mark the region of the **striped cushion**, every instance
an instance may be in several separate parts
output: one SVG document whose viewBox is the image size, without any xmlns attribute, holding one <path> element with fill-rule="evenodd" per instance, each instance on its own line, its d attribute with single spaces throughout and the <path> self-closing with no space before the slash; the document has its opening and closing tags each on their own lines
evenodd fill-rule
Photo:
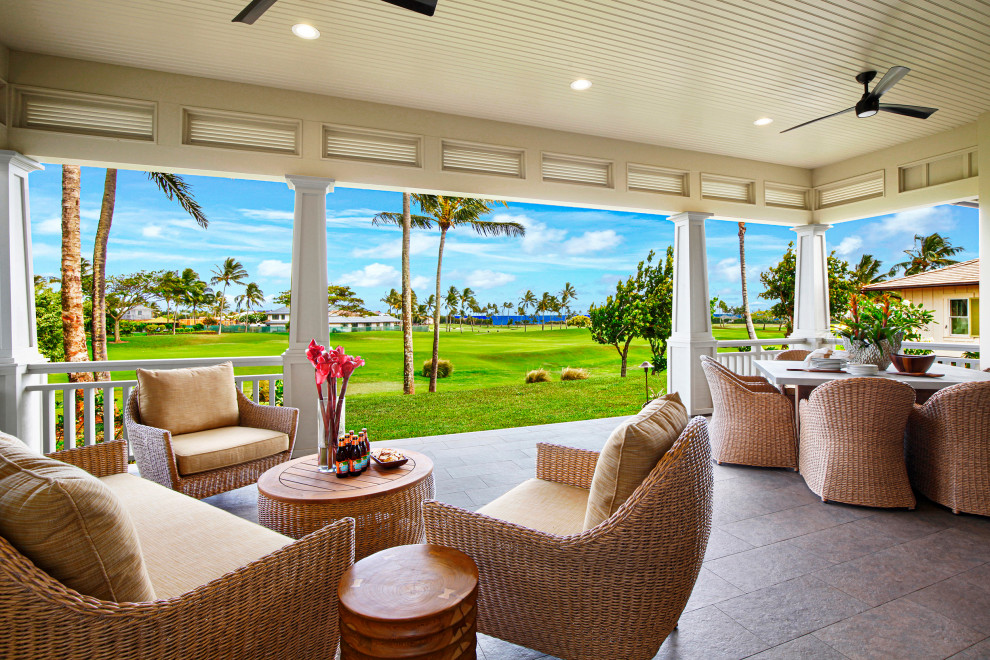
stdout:
<svg viewBox="0 0 990 660">
<path fill-rule="evenodd" d="M 22 554 L 55 579 L 83 594 L 114 602 L 137 602 L 155 600 L 155 594 L 143 560 L 135 526 L 119 500 L 100 480 L 76 467 L 35 453 L 19 442 L 0 437 L 0 534 Z"/>
</svg>

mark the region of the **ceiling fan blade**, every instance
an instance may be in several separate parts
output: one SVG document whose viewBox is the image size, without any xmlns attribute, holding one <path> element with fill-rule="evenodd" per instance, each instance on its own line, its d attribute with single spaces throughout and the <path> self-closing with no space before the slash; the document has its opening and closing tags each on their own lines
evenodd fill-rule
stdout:
<svg viewBox="0 0 990 660">
<path fill-rule="evenodd" d="M 439 0 L 384 0 L 384 1 L 397 6 L 408 9 L 421 14 L 433 17 Z"/>
<path fill-rule="evenodd" d="M 277 0 L 252 0 L 231 22 L 240 22 L 251 25 L 274 4 Z"/>
<path fill-rule="evenodd" d="M 878 110 L 899 115 L 922 119 L 926 119 L 939 109 L 935 108 L 897 104 L 891 104 L 881 103 Z"/>
<path fill-rule="evenodd" d="M 884 75 L 871 92 L 871 96 L 879 97 L 888 91 L 906 75 L 910 72 L 910 68 L 902 66 L 892 66 Z"/>
<path fill-rule="evenodd" d="M 814 119 L 781 131 L 781 133 L 785 133 L 810 124 L 846 113 L 854 111 L 855 108 L 851 107 L 822 117 Z"/>
</svg>

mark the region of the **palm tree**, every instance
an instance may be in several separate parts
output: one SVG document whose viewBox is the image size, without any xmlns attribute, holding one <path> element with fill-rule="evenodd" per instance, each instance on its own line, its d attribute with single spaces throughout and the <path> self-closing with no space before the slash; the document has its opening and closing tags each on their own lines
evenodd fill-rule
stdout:
<svg viewBox="0 0 990 660">
<path fill-rule="evenodd" d="M 80 166 L 64 165 L 62 171 L 61 262 L 61 295 L 63 342 L 65 360 L 71 362 L 89 361 L 85 329 L 81 260 L 80 213 Z M 90 372 L 69 373 L 69 382 L 89 382 L 93 379 Z"/>
<path fill-rule="evenodd" d="M 870 254 L 863 254 L 858 264 L 852 269 L 850 279 L 861 294 L 863 287 L 883 281 L 887 277 L 887 273 L 881 273 L 882 263 Z"/>
<path fill-rule="evenodd" d="M 182 302 L 190 308 L 191 316 L 194 320 L 197 319 L 197 309 L 208 305 L 207 298 L 207 294 L 212 294 L 212 290 L 206 282 L 198 278 L 197 274 L 197 279 L 185 287 L 182 293 Z M 186 274 L 184 270 L 183 276 Z"/>
<path fill-rule="evenodd" d="M 570 282 L 566 282 L 560 293 L 560 300 L 561 306 L 565 311 L 566 315 L 570 316 L 569 302 L 578 298 L 576 290 Z"/>
<path fill-rule="evenodd" d="M 527 290 L 520 300 L 519 305 L 522 315 L 525 315 L 530 307 L 534 307 L 538 302 L 532 290 Z M 524 333 L 528 324 L 524 322 Z"/>
<path fill-rule="evenodd" d="M 460 292 L 459 297 L 461 304 L 461 332 L 462 330 L 463 320 L 468 314 L 468 312 L 473 312 L 477 307 L 477 303 L 474 297 L 475 293 L 470 287 L 466 287 L 463 291 Z M 474 320 L 472 316 L 470 320 L 471 329 L 473 333 Z"/>
<path fill-rule="evenodd" d="M 447 294 L 443 300 L 444 304 L 447 309 L 447 331 L 449 332 L 450 328 L 452 312 L 457 311 L 460 300 L 460 295 L 459 291 L 455 286 L 451 285 L 448 290 Z"/>
<path fill-rule="evenodd" d="M 536 312 L 541 314 L 541 332 L 544 328 L 546 319 L 546 312 L 551 309 L 551 297 L 548 292 L 544 292 L 536 307 Z"/>
<path fill-rule="evenodd" d="M 92 308 L 92 345 L 95 360 L 107 360 L 106 335 L 106 268 L 108 240 L 114 212 L 117 180 L 117 170 L 109 167 L 106 171 L 100 217 L 98 223 L 94 242 L 93 263 L 93 275 L 91 288 Z M 147 176 L 169 200 L 175 200 L 204 230 L 208 225 L 208 220 L 193 196 L 189 185 L 178 175 L 160 172 L 146 172 Z M 98 380 L 109 380 L 110 376 L 109 372 L 101 372 L 98 376 Z"/>
<path fill-rule="evenodd" d="M 257 307 L 261 306 L 265 300 L 263 292 L 257 283 L 251 282 L 246 285 L 244 293 L 236 297 L 237 306 L 242 307 L 248 312 Z"/>
<path fill-rule="evenodd" d="M 963 251 L 962 247 L 953 246 L 948 238 L 944 237 L 936 232 L 927 236 L 915 235 L 915 247 L 904 251 L 908 256 L 909 260 L 896 264 L 889 273 L 890 277 L 899 269 L 904 269 L 904 275 L 911 275 L 944 267 L 959 262 L 950 257 Z"/>
<path fill-rule="evenodd" d="M 443 253 L 447 231 L 460 226 L 466 226 L 482 236 L 523 236 L 526 230 L 519 222 L 486 220 L 481 218 L 493 210 L 496 204 L 506 203 L 479 199 L 420 194 L 412 196 L 425 215 L 411 217 L 410 222 L 418 227 L 432 227 L 435 223 L 440 231 L 435 289 L 435 297 L 440 300 Z M 436 392 L 436 379 L 439 350 L 439 319 L 435 317 L 431 373 L 429 391 Z M 374 221 L 395 224 L 394 214 L 379 214 Z"/>
<path fill-rule="evenodd" d="M 502 304 L 502 308 L 506 316 L 510 316 L 513 305 L 512 303 L 507 301 Z M 508 325 L 508 320 L 507 323 Z"/>
<path fill-rule="evenodd" d="M 402 296 L 396 289 L 392 288 L 386 296 L 380 299 L 382 303 L 385 303 L 390 314 L 395 310 L 401 309 L 402 305 Z"/>
<path fill-rule="evenodd" d="M 176 271 L 161 271 L 158 275 L 155 285 L 155 295 L 166 303 L 165 319 L 167 323 L 173 305 L 178 303 L 182 299 L 184 294 L 183 287 L 183 281 Z M 173 323 L 173 335 L 175 332 L 175 324 Z"/>
<path fill-rule="evenodd" d="M 226 304 L 226 291 L 228 286 L 232 284 L 242 284 L 244 279 L 248 278 L 248 274 L 241 263 L 232 257 L 228 257 L 224 262 L 216 267 L 212 272 L 214 276 L 211 280 L 211 285 L 224 284 L 221 293 L 218 297 L 222 298 Z M 218 319 L 218 334 L 222 334 L 222 323 L 223 319 L 221 315 Z"/>
<path fill-rule="evenodd" d="M 744 236 L 747 228 L 745 222 L 738 222 L 738 230 L 740 261 L 742 303 L 745 321 L 749 339 L 757 339 L 755 328 L 753 324 L 748 295 Z"/>
</svg>

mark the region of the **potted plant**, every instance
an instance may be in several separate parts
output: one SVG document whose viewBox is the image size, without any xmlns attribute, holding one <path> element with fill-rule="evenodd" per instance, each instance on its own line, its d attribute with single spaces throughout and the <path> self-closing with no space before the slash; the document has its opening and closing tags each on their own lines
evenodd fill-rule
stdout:
<svg viewBox="0 0 990 660">
<path fill-rule="evenodd" d="M 849 312 L 838 331 L 851 362 L 873 364 L 883 371 L 891 364 L 891 356 L 900 352 L 902 341 L 920 339 L 919 330 L 933 321 L 934 313 L 921 307 L 886 294 L 876 299 L 870 299 L 853 294 L 850 299 Z"/>
</svg>

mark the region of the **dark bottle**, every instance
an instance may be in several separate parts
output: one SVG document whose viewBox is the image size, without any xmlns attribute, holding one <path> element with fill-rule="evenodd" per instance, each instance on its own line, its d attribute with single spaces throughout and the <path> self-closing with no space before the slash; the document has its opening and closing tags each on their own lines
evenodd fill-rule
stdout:
<svg viewBox="0 0 990 660">
<path fill-rule="evenodd" d="M 368 439 L 367 429 L 362 427 L 361 434 L 362 461 L 366 470 L 370 465 L 370 443 Z"/>
<path fill-rule="evenodd" d="M 350 449 L 349 454 L 350 468 L 352 476 L 357 476 L 361 474 L 360 455 L 360 451 L 358 447 L 357 436 L 352 429 L 349 433 L 349 439 Z"/>
<path fill-rule="evenodd" d="M 345 456 L 346 452 L 346 443 L 345 438 L 341 437 L 338 442 L 338 445 L 335 453 L 334 460 L 336 475 L 337 478 L 343 478 L 349 475 L 349 463 Z"/>
</svg>

